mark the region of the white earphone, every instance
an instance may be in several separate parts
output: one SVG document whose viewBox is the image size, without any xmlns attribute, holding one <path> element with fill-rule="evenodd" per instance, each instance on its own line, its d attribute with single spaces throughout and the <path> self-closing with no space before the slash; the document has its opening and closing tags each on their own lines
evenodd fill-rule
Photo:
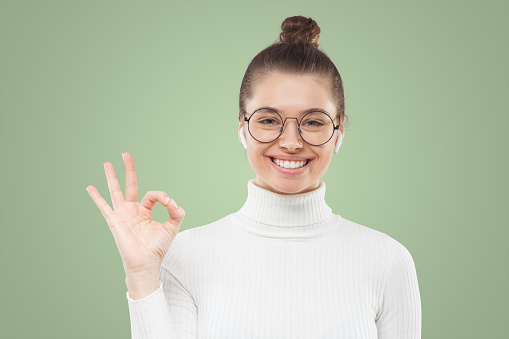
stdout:
<svg viewBox="0 0 509 339">
<path fill-rule="evenodd" d="M 339 150 L 340 145 L 341 147 L 342 139 L 342 132 L 339 130 L 337 130 L 338 134 L 339 134 L 338 139 L 336 143 L 336 144 L 335 148 L 334 153 L 337 154 Z"/>
<path fill-rule="evenodd" d="M 241 129 L 239 131 L 239 135 L 242 143 L 245 149 L 247 149 L 247 145 L 244 135 L 243 131 L 243 127 L 241 127 Z"/>
<path fill-rule="evenodd" d="M 342 135 L 341 131 L 338 130 L 339 137 L 338 138 L 335 148 L 334 153 L 337 154 L 341 145 L 342 141 Z M 243 131 L 243 127 L 241 127 L 241 129 L 239 131 L 239 135 L 242 143 L 245 149 L 247 149 L 247 144 L 244 135 Z"/>
</svg>

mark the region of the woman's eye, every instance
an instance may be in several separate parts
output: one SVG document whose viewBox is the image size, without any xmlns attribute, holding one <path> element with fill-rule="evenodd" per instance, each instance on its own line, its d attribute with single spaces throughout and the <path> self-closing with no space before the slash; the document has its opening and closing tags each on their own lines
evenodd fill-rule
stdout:
<svg viewBox="0 0 509 339">
<path fill-rule="evenodd" d="M 276 123 L 276 120 L 272 119 L 267 119 L 260 121 L 260 123 L 265 124 L 270 124 L 268 125 Z"/>
<path fill-rule="evenodd" d="M 317 126 L 322 125 L 322 123 L 318 121 L 307 121 L 306 124 L 308 124 L 312 126 Z"/>
</svg>

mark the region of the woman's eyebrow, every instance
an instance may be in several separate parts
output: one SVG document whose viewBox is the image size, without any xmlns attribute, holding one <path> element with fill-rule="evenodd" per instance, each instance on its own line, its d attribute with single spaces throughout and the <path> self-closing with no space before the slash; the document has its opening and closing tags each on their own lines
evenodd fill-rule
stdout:
<svg viewBox="0 0 509 339">
<path fill-rule="evenodd" d="M 313 111 L 320 111 L 325 113 L 329 115 L 330 117 L 330 114 L 325 110 L 321 108 L 315 107 L 311 108 L 309 108 L 302 111 L 298 114 L 301 115 L 306 114 Z M 281 113 L 281 111 L 274 107 L 269 106 L 265 106 L 265 107 L 258 108 L 257 110 L 264 108 L 272 109 L 273 110 L 279 113 Z"/>
</svg>

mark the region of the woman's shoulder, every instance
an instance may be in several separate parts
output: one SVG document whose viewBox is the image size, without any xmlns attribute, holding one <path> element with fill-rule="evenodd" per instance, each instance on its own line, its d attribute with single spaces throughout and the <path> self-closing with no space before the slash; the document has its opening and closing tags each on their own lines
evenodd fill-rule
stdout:
<svg viewBox="0 0 509 339">
<path fill-rule="evenodd" d="M 228 216 L 227 216 L 211 223 L 187 229 L 180 229 L 170 246 L 169 250 L 163 261 L 163 266 L 167 267 L 173 267 L 176 265 L 172 262 L 182 261 L 197 248 L 199 249 L 212 244 L 217 244 L 219 239 L 221 239 L 228 232 L 227 229 L 229 223 Z"/>
<path fill-rule="evenodd" d="M 198 243 L 201 240 L 211 241 L 215 238 L 221 238 L 227 236 L 230 232 L 230 219 L 229 221 L 230 215 L 228 215 L 220 219 L 210 223 L 185 229 L 180 231 L 174 241 L 180 237 L 182 242 Z"/>
<path fill-rule="evenodd" d="M 341 228 L 343 236 L 347 235 L 349 239 L 355 241 L 356 239 L 360 246 L 364 246 L 372 248 L 375 247 L 379 248 L 385 252 L 398 252 L 403 255 L 410 255 L 408 249 L 399 241 L 385 232 L 369 227 L 341 217 Z"/>
</svg>

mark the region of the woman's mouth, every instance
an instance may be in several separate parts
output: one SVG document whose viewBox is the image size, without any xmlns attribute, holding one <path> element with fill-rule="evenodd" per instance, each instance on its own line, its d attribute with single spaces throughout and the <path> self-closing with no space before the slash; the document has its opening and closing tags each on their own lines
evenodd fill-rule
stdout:
<svg viewBox="0 0 509 339">
<path fill-rule="evenodd" d="M 298 175 L 306 171 L 309 165 L 312 160 L 309 159 L 301 161 L 289 161 L 285 160 L 285 161 L 277 159 L 270 157 L 266 157 L 269 162 L 274 169 L 278 172 L 285 175 Z"/>
<path fill-rule="evenodd" d="M 297 161 L 288 161 L 271 158 L 272 162 L 281 167 L 288 169 L 294 169 L 298 168 L 303 167 L 306 165 L 309 160 Z"/>
</svg>

